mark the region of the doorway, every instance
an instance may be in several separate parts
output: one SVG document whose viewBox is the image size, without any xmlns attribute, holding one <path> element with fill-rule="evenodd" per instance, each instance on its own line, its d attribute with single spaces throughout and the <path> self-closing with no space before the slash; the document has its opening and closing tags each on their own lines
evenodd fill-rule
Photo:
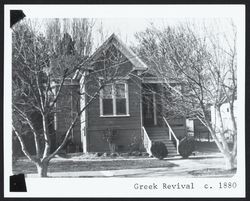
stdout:
<svg viewBox="0 0 250 201">
<path fill-rule="evenodd" d="M 157 124 L 156 104 L 156 101 L 155 92 L 146 92 L 148 93 L 143 93 L 143 99 L 142 97 L 143 105 L 143 125 L 146 127 L 156 126 Z"/>
</svg>

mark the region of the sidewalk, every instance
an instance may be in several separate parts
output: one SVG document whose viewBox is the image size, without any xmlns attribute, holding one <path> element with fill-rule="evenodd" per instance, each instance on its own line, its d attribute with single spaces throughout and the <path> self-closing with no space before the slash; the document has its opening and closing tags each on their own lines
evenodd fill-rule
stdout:
<svg viewBox="0 0 250 201">
<path fill-rule="evenodd" d="M 50 177 L 81 177 L 79 178 L 86 177 L 98 177 L 96 178 L 105 177 L 161 177 L 179 177 L 177 178 L 184 177 L 195 177 L 189 173 L 190 171 L 206 169 L 207 168 L 224 168 L 224 161 L 220 153 L 215 155 L 207 156 L 203 157 L 199 156 L 194 156 L 188 159 L 181 159 L 181 157 L 176 157 L 165 159 L 170 162 L 176 164 L 177 166 L 169 168 L 151 168 L 129 169 L 117 170 L 95 171 L 89 171 L 67 172 L 49 172 L 48 175 Z M 37 174 L 28 174 L 27 177 L 37 177 Z"/>
</svg>

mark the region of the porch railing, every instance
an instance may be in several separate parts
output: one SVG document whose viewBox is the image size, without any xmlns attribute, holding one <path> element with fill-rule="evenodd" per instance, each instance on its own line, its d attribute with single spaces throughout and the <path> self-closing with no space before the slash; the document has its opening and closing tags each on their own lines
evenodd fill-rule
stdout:
<svg viewBox="0 0 250 201">
<path fill-rule="evenodd" d="M 144 146 L 146 150 L 149 155 L 152 155 L 151 152 L 152 141 L 150 139 L 147 133 L 145 128 L 143 127 L 142 126 L 143 136 L 143 140 Z"/>
<path fill-rule="evenodd" d="M 176 142 L 176 146 L 177 154 L 179 154 L 179 148 L 178 150 L 179 146 L 179 140 L 176 136 L 168 122 L 164 116 L 163 119 L 168 128 L 169 134 L 169 140 L 172 140 L 172 136 Z"/>
</svg>

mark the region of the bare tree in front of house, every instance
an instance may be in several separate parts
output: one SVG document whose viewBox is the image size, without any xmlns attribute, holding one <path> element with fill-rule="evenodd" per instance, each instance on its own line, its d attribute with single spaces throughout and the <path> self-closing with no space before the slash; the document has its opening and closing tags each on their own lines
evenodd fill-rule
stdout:
<svg viewBox="0 0 250 201">
<path fill-rule="evenodd" d="M 36 165 L 39 177 L 46 177 L 51 159 L 66 145 L 72 130 L 78 122 L 81 115 L 92 102 L 99 96 L 99 92 L 108 84 L 113 82 L 121 76 L 126 76 L 130 71 L 126 73 L 120 71 L 119 64 L 127 62 L 120 55 L 108 50 L 102 53 L 104 60 L 94 61 L 99 64 L 99 68 L 93 69 L 81 84 L 80 89 L 85 85 L 91 86 L 91 94 L 88 90 L 79 92 L 79 96 L 83 95 L 87 96 L 86 100 L 79 110 L 74 113 L 72 117 L 60 143 L 52 151 L 52 139 L 55 134 L 50 128 L 53 123 L 53 116 L 58 113 L 57 103 L 61 96 L 67 96 L 63 90 L 65 84 L 68 80 L 72 80 L 73 75 L 76 75 L 76 72 L 81 73 L 85 71 L 84 67 L 94 65 L 83 54 L 91 51 L 85 50 L 79 54 L 79 50 L 75 50 L 75 43 L 72 39 L 70 33 L 59 34 L 60 21 L 56 21 L 57 26 L 54 27 L 57 31 L 50 30 L 47 38 L 40 34 L 37 34 L 25 21 L 13 28 L 13 52 L 12 67 L 13 77 L 12 81 L 13 109 L 12 128 L 21 145 L 22 151 L 27 158 Z M 25 137 L 30 134 L 34 137 L 32 142 L 26 143 Z M 30 153 L 29 148 L 34 142 L 36 153 L 35 155 Z M 90 47 L 91 42 L 86 42 L 87 47 Z M 81 44 L 79 48 L 86 48 Z M 34 114 L 38 116 L 40 118 L 34 118 Z M 91 40 L 90 33 L 87 38 Z M 40 119 L 41 125 L 36 120 Z M 53 36 L 54 32 L 58 36 Z M 79 41 L 83 41 L 80 37 Z"/>
<path fill-rule="evenodd" d="M 235 47 L 236 43 L 236 32 L 235 27 L 232 27 L 234 33 L 232 38 L 223 38 L 231 41 L 232 46 L 221 46 L 215 39 L 219 40 L 218 37 L 212 38 L 210 33 L 207 32 L 204 36 L 197 34 L 192 28 L 190 24 L 183 24 L 176 27 L 167 27 L 160 31 L 154 27 L 149 28 L 145 31 L 137 34 L 136 36 L 140 43 L 137 51 L 147 64 L 151 65 L 151 71 L 164 83 L 164 87 L 171 93 L 171 97 L 169 101 L 169 95 L 165 100 L 165 106 L 167 110 L 177 115 L 188 117 L 193 117 L 197 118 L 207 127 L 215 142 L 225 159 L 227 169 L 232 169 L 237 155 L 236 150 L 237 144 L 236 140 L 237 132 L 235 119 L 232 106 L 236 97 L 236 91 L 237 87 L 236 80 L 236 51 Z M 230 102 L 231 108 L 231 115 L 234 127 L 233 134 L 234 138 L 232 151 L 229 147 L 229 141 L 225 138 L 227 131 L 223 125 L 219 128 L 212 124 L 209 113 L 210 106 L 215 105 L 218 112 L 220 113 L 220 107 L 226 101 Z M 174 86 L 172 83 L 178 83 Z M 227 35 L 224 32 L 224 37 Z"/>
<path fill-rule="evenodd" d="M 224 133 L 225 138 L 231 137 L 233 141 L 232 156 L 228 155 L 227 157 L 232 161 L 232 163 L 236 160 L 237 152 L 237 127 L 235 109 L 235 102 L 237 99 L 237 52 L 236 47 L 237 43 L 237 29 L 235 24 L 230 20 L 229 25 L 231 31 L 227 33 L 224 33 L 220 36 L 213 34 L 209 39 L 211 46 L 211 50 L 212 58 L 209 63 L 209 69 L 211 74 L 213 85 L 217 85 L 217 91 L 221 91 L 221 93 L 218 101 L 214 103 L 215 110 L 218 114 L 219 120 L 219 125 L 214 125 L 216 132 Z M 231 121 L 231 126 L 230 130 L 223 120 L 223 114 L 222 108 L 224 104 L 229 104 L 229 114 Z M 222 146 L 227 149 L 226 145 Z M 211 93 L 215 93 L 214 89 Z"/>
<path fill-rule="evenodd" d="M 55 150 L 51 150 L 52 143 L 51 140 L 54 134 L 50 129 L 51 124 L 53 123 L 52 118 L 56 111 L 55 106 L 61 93 L 64 84 L 67 79 L 72 77 L 76 70 L 79 69 L 84 61 L 77 57 L 73 52 L 73 42 L 68 34 L 64 34 L 59 45 L 53 46 L 53 50 L 45 37 L 39 33 L 39 35 L 25 22 L 13 28 L 13 60 L 12 58 L 13 74 L 12 88 L 13 96 L 13 121 L 12 126 L 14 134 L 16 135 L 21 145 L 22 150 L 26 157 L 36 165 L 39 176 L 46 177 L 50 160 L 64 147 L 71 132 L 76 123 L 78 118 L 90 103 L 94 100 L 95 96 L 87 102 L 85 106 L 74 116 L 67 130 L 61 143 Z M 28 144 L 25 144 L 24 135 L 26 133 L 32 133 L 36 151 L 36 155 L 30 154 L 27 147 L 32 146 Z M 38 127 L 33 115 L 36 114 L 41 118 L 42 126 Z M 99 94 L 97 90 L 95 94 Z"/>
</svg>

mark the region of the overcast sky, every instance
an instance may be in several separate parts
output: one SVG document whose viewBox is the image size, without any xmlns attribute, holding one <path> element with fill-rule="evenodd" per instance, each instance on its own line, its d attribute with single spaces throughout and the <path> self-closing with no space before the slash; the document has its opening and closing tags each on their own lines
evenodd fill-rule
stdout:
<svg viewBox="0 0 250 201">
<path fill-rule="evenodd" d="M 203 18 L 199 19 L 191 18 L 132 18 L 134 19 L 128 18 L 110 18 L 108 19 L 104 18 L 96 19 L 95 29 L 94 30 L 98 30 L 102 25 L 104 30 L 108 36 L 114 33 L 120 37 L 123 41 L 129 45 L 136 43 L 135 37 L 134 36 L 136 32 L 139 32 L 144 30 L 152 25 L 158 29 L 161 29 L 168 26 L 176 26 L 180 24 L 184 24 L 189 23 L 195 30 L 199 34 L 204 34 L 204 27 L 210 31 L 217 34 L 231 34 L 232 30 L 231 22 L 233 22 L 232 18 Z M 94 31 L 95 34 L 98 31 Z"/>
<path fill-rule="evenodd" d="M 89 18 L 87 19 L 94 21 L 93 34 L 94 43 L 95 49 L 98 44 L 99 44 L 103 42 L 104 41 L 100 41 L 100 36 L 99 29 L 102 28 L 104 33 L 104 37 L 107 39 L 112 33 L 114 33 L 125 43 L 129 45 L 136 43 L 135 37 L 135 33 L 142 31 L 143 31 L 148 27 L 150 27 L 153 23 L 155 27 L 159 28 L 163 28 L 165 25 L 165 27 L 169 25 L 174 26 L 189 19 L 182 19 L 174 18 L 170 19 L 162 18 Z M 26 19 L 31 20 L 32 24 L 33 27 L 37 30 L 43 33 L 45 32 L 45 28 L 46 24 L 50 18 L 37 18 L 29 17 L 29 15 L 27 15 Z M 61 18 L 61 23 L 63 23 L 63 18 Z M 193 18 L 192 22 L 196 21 Z M 65 18 L 68 19 L 73 19 L 71 18 Z"/>
<path fill-rule="evenodd" d="M 219 35 L 227 34 L 229 39 L 232 31 L 232 27 L 230 23 L 232 22 L 232 18 L 170 18 L 90 18 L 88 19 L 93 20 L 94 24 L 93 31 L 93 51 L 97 48 L 113 33 L 114 33 L 125 43 L 129 46 L 138 44 L 135 38 L 135 33 L 143 31 L 148 27 L 153 26 L 158 29 L 162 29 L 168 26 L 176 26 L 180 24 L 184 24 L 189 23 L 191 28 L 193 25 L 193 28 L 197 34 L 204 34 L 204 25 L 208 30 L 209 28 L 208 32 L 215 34 L 221 34 Z M 49 19 L 47 18 L 32 18 L 26 17 L 27 20 L 31 20 L 32 24 L 36 30 L 45 33 L 45 26 Z M 102 28 L 104 33 L 104 37 L 102 41 L 101 39 L 99 29 Z M 66 19 L 71 19 L 70 17 Z M 63 19 L 61 21 L 63 24 Z"/>
<path fill-rule="evenodd" d="M 195 23 L 197 27 L 203 25 L 204 23 L 215 32 L 222 33 L 220 32 L 230 33 L 230 27 L 228 27 L 229 19 L 232 19 L 236 25 L 240 24 L 241 16 L 239 15 L 240 11 L 240 6 L 220 5 L 125 5 L 121 6 L 117 5 L 78 5 L 74 6 L 70 5 L 42 5 L 37 6 L 33 5 L 18 5 L 15 8 L 22 9 L 28 18 L 38 18 L 41 23 L 44 18 L 90 18 L 95 19 L 96 22 L 94 28 L 94 50 L 100 43 L 100 38 L 98 39 L 98 33 L 97 31 L 102 24 L 104 32 L 107 37 L 113 33 L 117 34 L 122 40 L 129 45 L 135 44 L 134 34 L 137 32 L 142 31 L 153 22 L 156 27 L 161 28 L 170 25 L 174 26 L 179 23 L 189 21 L 187 22 Z M 197 32 L 201 31 L 198 27 Z M 16 6 L 12 6 L 12 10 Z M 40 30 L 43 30 L 42 25 Z"/>
</svg>

